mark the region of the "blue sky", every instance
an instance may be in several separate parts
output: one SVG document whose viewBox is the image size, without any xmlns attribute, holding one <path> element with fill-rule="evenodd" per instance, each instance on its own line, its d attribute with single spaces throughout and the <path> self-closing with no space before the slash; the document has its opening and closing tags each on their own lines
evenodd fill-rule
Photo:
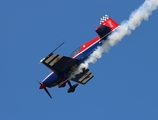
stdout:
<svg viewBox="0 0 158 120">
<path fill-rule="evenodd" d="M 99 18 L 106 14 L 110 15 L 113 19 L 119 23 L 129 18 L 129 15 L 142 4 L 144 0 L 131 1 L 123 0 L 116 1 L 112 0 L 101 0 L 93 1 L 89 0 L 85 1 L 78 1 L 70 0 L 66 1 L 60 0 L 49 0 L 45 1 L 39 0 L 4 0 L 0 2 L 0 52 L 1 56 L 0 69 L 0 93 L 1 97 L 0 108 L 0 120 L 21 119 L 25 120 L 32 119 L 36 119 L 40 120 L 47 119 L 61 120 L 66 119 L 72 120 L 89 119 L 93 120 L 97 119 L 106 120 L 142 120 L 154 120 L 158 119 L 158 98 L 157 94 L 158 90 L 158 53 L 157 40 L 158 36 L 157 31 L 158 11 L 154 11 L 147 21 L 143 21 L 141 25 L 130 35 L 125 37 L 115 46 L 110 49 L 109 53 L 104 53 L 102 58 L 98 60 L 95 64 L 90 64 L 90 68 L 95 77 L 85 85 L 79 85 L 75 92 L 71 94 L 67 94 L 68 85 L 64 88 L 60 89 L 56 87 L 49 90 L 54 99 L 50 99 L 43 90 L 39 90 L 39 85 L 36 81 L 42 81 L 46 75 L 50 73 L 50 70 L 38 62 L 55 48 L 60 43 L 64 41 L 66 43 L 55 53 L 67 56 L 77 47 L 96 36 L 95 29 L 99 24 Z"/>
</svg>

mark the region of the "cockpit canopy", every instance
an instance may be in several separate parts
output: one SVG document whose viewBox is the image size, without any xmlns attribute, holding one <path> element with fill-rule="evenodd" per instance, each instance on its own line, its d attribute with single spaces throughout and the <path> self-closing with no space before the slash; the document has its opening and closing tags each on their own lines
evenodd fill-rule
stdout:
<svg viewBox="0 0 158 120">
<path fill-rule="evenodd" d="M 78 53 L 80 52 L 80 47 L 76 49 L 69 55 L 69 57 L 73 57 L 74 56 Z"/>
</svg>

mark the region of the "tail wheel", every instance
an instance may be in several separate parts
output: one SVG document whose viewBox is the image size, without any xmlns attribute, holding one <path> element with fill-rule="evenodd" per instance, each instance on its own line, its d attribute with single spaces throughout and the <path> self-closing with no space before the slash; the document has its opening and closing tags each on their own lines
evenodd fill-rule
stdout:
<svg viewBox="0 0 158 120">
<path fill-rule="evenodd" d="M 76 88 L 78 85 L 79 84 L 76 84 L 72 86 L 68 89 L 67 93 L 68 92 L 69 93 L 74 92 Z"/>
</svg>

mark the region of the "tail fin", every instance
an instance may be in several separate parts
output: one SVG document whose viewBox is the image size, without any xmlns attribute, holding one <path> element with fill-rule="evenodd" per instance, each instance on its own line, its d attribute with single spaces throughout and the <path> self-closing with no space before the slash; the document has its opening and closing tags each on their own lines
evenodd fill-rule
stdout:
<svg viewBox="0 0 158 120">
<path fill-rule="evenodd" d="M 100 37 L 103 37 L 104 36 L 118 27 L 119 24 L 117 23 L 111 18 L 107 15 L 106 15 L 101 18 L 100 19 L 100 25 L 97 29 L 96 27 L 96 31 Z"/>
</svg>

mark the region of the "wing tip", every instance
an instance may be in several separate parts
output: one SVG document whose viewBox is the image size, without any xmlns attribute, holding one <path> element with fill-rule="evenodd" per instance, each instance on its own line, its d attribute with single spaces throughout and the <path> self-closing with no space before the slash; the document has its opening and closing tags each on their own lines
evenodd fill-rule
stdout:
<svg viewBox="0 0 158 120">
<path fill-rule="evenodd" d="M 40 60 L 40 64 L 41 63 L 43 62 L 45 58 L 44 58 Z"/>
</svg>

